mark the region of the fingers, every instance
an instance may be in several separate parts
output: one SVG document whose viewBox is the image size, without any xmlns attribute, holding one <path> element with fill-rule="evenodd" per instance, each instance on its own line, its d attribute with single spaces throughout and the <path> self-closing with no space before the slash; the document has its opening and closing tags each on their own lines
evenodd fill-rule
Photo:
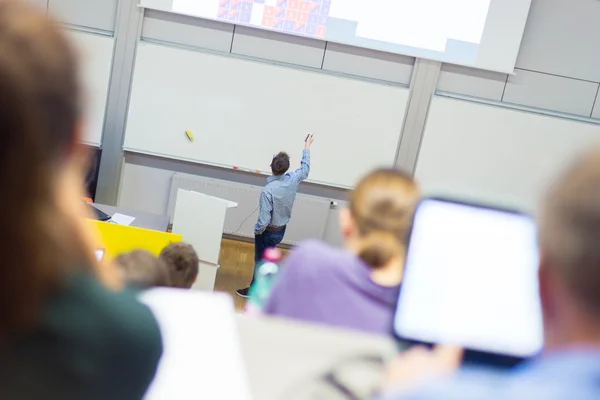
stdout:
<svg viewBox="0 0 600 400">
<path fill-rule="evenodd" d="M 455 369 L 459 367 L 461 363 L 464 354 L 464 350 L 458 346 L 446 345 L 438 345 L 433 349 L 433 354 L 440 366 L 444 366 L 451 369 Z"/>
<path fill-rule="evenodd" d="M 382 386 L 383 391 L 387 392 L 392 390 L 407 389 L 430 380 L 440 378 L 452 373 L 458 369 L 463 355 L 463 350 L 457 346 L 440 345 L 431 350 L 423 346 L 415 346 L 408 350 L 401 353 L 388 367 Z"/>
</svg>

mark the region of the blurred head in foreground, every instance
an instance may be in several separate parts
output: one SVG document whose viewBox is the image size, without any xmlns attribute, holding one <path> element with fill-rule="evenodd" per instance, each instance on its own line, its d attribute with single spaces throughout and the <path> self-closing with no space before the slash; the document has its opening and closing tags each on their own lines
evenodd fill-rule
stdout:
<svg viewBox="0 0 600 400">
<path fill-rule="evenodd" d="M 549 190 L 543 202 L 539 217 L 540 268 L 539 272 L 540 294 L 544 317 L 546 344 L 548 349 L 593 341 L 600 344 L 600 147 L 583 155 L 568 169 L 564 172 Z"/>
<path fill-rule="evenodd" d="M 159 258 L 166 266 L 169 274 L 172 287 L 190 289 L 197 279 L 199 268 L 199 259 L 197 254 L 193 247 L 189 244 L 181 242 L 176 242 L 169 245 L 161 251 Z"/>
<path fill-rule="evenodd" d="M 0 209 L 4 210 L 3 221 L 8 232 L 0 242 L 2 261 L 0 268 L 0 336 L 32 325 L 45 301 L 59 290 L 68 272 L 95 268 L 101 276 L 94 253 L 95 245 L 93 235 L 81 217 L 86 215 L 83 200 L 83 175 L 88 153 L 80 144 L 81 134 L 80 111 L 81 93 L 78 83 L 78 66 L 75 53 L 61 28 L 25 2 L 4 0 L 0 2 L 0 158 Z"/>
<path fill-rule="evenodd" d="M 120 270 L 126 283 L 130 285 L 144 288 L 159 287 L 157 286 L 167 287 L 171 285 L 169 272 L 165 263 L 148 251 L 144 250 L 134 250 L 129 252 L 123 253 L 115 258 L 115 263 Z"/>
<path fill-rule="evenodd" d="M 393 169 L 379 169 L 362 178 L 350 196 L 350 205 L 348 209 L 342 211 L 340 218 L 341 230 L 348 247 L 354 250 L 361 259 L 375 271 L 389 267 L 396 270 L 399 280 L 404 259 L 408 236 L 415 208 L 420 195 L 418 186 L 411 176 L 401 171 Z"/>
</svg>

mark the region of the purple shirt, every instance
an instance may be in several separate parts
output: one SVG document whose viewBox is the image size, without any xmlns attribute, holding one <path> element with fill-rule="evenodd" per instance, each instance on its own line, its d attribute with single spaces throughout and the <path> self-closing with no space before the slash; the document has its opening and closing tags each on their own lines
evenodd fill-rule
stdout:
<svg viewBox="0 0 600 400">
<path fill-rule="evenodd" d="M 391 334 L 395 308 L 400 286 L 386 287 L 379 285 L 372 281 L 370 267 L 352 253 L 343 249 L 335 248 L 318 241 L 307 241 L 297 247 L 291 252 L 283 266 L 279 277 L 263 310 L 265 314 L 273 315 L 381 334 Z"/>
</svg>

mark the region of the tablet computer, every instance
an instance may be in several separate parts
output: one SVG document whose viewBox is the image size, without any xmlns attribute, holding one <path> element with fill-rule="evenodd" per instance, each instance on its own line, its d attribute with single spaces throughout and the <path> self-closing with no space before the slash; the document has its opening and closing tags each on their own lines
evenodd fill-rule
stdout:
<svg viewBox="0 0 600 400">
<path fill-rule="evenodd" d="M 537 279 L 538 257 L 535 221 L 529 216 L 518 212 L 437 198 L 426 198 L 421 201 L 416 209 L 407 251 L 404 276 L 394 321 L 394 330 L 397 337 L 409 343 L 458 345 L 466 349 L 473 359 L 482 358 L 510 364 L 538 354 L 543 346 L 543 329 Z"/>
</svg>

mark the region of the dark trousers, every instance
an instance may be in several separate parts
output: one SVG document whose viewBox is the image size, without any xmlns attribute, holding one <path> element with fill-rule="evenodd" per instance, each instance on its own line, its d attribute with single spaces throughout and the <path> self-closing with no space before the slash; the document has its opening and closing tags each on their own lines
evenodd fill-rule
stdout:
<svg viewBox="0 0 600 400">
<path fill-rule="evenodd" d="M 276 247 L 283 240 L 286 230 L 286 226 L 281 229 L 272 231 L 266 229 L 261 235 L 255 235 L 255 263 L 252 281 L 251 284 L 253 283 L 256 275 L 258 263 L 262 260 L 263 256 L 265 250 L 272 247 Z"/>
</svg>

